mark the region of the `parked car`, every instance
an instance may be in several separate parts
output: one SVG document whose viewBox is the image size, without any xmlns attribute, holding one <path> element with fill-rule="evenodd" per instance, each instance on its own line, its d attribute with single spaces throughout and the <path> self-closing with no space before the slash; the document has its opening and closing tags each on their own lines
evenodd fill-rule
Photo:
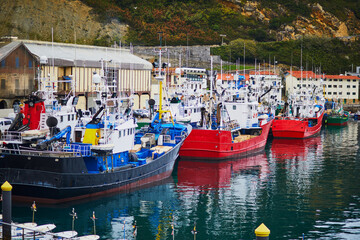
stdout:
<svg viewBox="0 0 360 240">
<path fill-rule="evenodd" d="M 136 109 L 138 110 L 134 110 L 133 113 L 134 117 L 140 118 L 144 118 L 149 117 L 149 111 L 145 109 Z"/>
<path fill-rule="evenodd" d="M 12 124 L 12 120 L 8 118 L 0 118 L 0 136 L 3 132 L 4 134 L 4 131 L 9 129 L 10 125 Z"/>
</svg>

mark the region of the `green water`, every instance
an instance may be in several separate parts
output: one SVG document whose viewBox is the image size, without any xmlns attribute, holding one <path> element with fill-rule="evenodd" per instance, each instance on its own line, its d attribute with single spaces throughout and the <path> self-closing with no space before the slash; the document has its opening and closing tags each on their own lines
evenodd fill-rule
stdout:
<svg viewBox="0 0 360 240">
<path fill-rule="evenodd" d="M 38 204 L 35 219 L 38 224 L 55 223 L 58 231 L 71 230 L 72 219 L 69 214 L 74 207 L 78 217 L 75 221 L 75 229 L 81 235 L 93 233 L 93 222 L 90 218 L 95 210 L 96 220 L 96 232 L 104 239 L 122 239 L 124 235 L 124 225 L 126 239 L 135 239 L 132 233 L 132 225 L 135 219 L 139 230 L 136 239 L 173 239 L 171 232 L 171 221 L 175 224 L 175 239 L 195 239 L 191 232 L 196 222 L 197 240 L 220 239 L 224 240 L 255 239 L 254 231 L 262 222 L 271 230 L 270 239 L 302 239 L 303 233 L 305 239 L 360 239 L 360 168 L 358 123 L 350 120 L 348 127 L 336 128 L 324 128 L 319 136 L 304 141 L 294 140 L 269 140 L 265 153 L 250 158 L 218 163 L 178 161 L 172 177 L 154 186 L 116 195 L 53 207 Z M 31 221 L 32 214 L 30 205 L 15 205 L 13 209 L 13 221 L 24 222 Z"/>
</svg>

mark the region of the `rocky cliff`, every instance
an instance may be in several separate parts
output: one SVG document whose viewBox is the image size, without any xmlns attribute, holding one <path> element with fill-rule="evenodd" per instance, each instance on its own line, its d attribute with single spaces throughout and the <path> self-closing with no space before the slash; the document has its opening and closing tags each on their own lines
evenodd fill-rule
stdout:
<svg viewBox="0 0 360 240">
<path fill-rule="evenodd" d="M 127 34 L 128 25 L 121 23 L 117 20 L 113 20 L 108 23 L 101 22 L 93 9 L 87 6 L 83 3 L 77 0 L 12 0 L 10 1 L 0 1 L 0 36 L 16 36 L 20 38 L 36 40 L 51 40 L 51 30 L 53 27 L 54 37 L 55 41 L 66 42 L 74 42 L 75 38 L 77 43 L 86 44 L 93 44 L 97 41 L 109 41 L 118 40 L 122 38 Z"/>
<path fill-rule="evenodd" d="M 64 42 L 74 42 L 76 37 L 76 42 L 82 44 L 110 45 L 115 41 L 126 40 L 132 23 L 126 24 L 120 20 L 125 11 L 129 16 L 127 21 L 135 20 L 130 8 L 124 11 L 112 1 L 106 0 L 96 2 L 95 6 L 101 6 L 106 9 L 113 7 L 113 13 L 120 18 L 103 16 L 106 10 L 102 13 L 96 8 L 92 8 L 85 4 L 83 0 L 14 0 L 10 1 L 0 1 L 0 36 L 16 36 L 20 38 L 51 41 L 51 28 L 54 28 L 54 40 Z M 279 41 L 299 38 L 304 35 L 310 35 L 332 37 L 349 38 L 360 34 L 360 21 L 351 9 L 344 9 L 344 16 L 342 21 L 333 14 L 327 11 L 318 3 L 306 4 L 306 10 L 311 12 L 306 16 L 297 15 L 294 19 L 294 13 L 285 6 L 273 1 L 271 7 L 267 7 L 261 0 L 256 1 L 236 0 L 216 0 L 216 4 L 231 10 L 231 14 L 239 14 L 249 21 L 255 22 L 250 26 L 244 27 L 240 25 L 237 29 L 230 30 L 226 41 L 231 41 L 230 36 L 232 31 L 242 30 L 242 34 L 246 34 L 252 28 L 260 28 L 273 38 Z M 215 24 L 211 31 L 214 36 L 221 34 L 221 29 L 214 32 Z M 132 36 L 136 36 L 144 30 L 135 29 Z M 270 27 L 274 20 L 278 21 L 276 27 Z M 292 15 L 291 21 L 282 21 L 287 17 Z M 198 16 L 209 17 L 204 12 Z M 188 16 L 187 24 L 193 18 Z M 252 34 L 243 37 L 252 38 Z M 109 5 L 102 6 L 103 1 Z M 138 4 L 146 4 L 133 0 Z M 159 24 L 154 22 L 154 28 Z M 187 36 L 182 33 L 177 35 Z M 170 30 L 176 32 L 176 28 Z M 190 44 L 197 44 L 196 41 Z M 142 44 L 147 44 L 143 40 Z"/>
</svg>

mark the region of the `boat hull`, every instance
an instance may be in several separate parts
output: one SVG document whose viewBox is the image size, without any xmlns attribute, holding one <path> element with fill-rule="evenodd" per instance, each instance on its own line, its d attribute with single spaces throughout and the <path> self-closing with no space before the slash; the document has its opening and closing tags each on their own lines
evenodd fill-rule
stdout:
<svg viewBox="0 0 360 240">
<path fill-rule="evenodd" d="M 272 133 L 275 138 L 308 138 L 314 136 L 320 132 L 322 125 L 322 120 L 324 115 L 324 111 L 319 117 L 315 118 L 300 119 L 298 118 L 275 118 L 272 128 Z M 313 126 L 309 126 L 309 121 L 316 121 L 316 124 Z"/>
<path fill-rule="evenodd" d="M 273 120 L 272 120 L 262 126 L 262 131 L 260 135 L 244 141 L 236 143 L 232 139 L 230 131 L 198 129 L 193 129 L 189 136 L 186 139 L 180 150 L 179 154 L 182 159 L 216 160 L 224 160 L 232 158 L 238 158 L 245 157 L 256 154 L 264 150 L 271 125 Z"/>
<path fill-rule="evenodd" d="M 347 125 L 348 121 L 348 117 L 338 116 L 334 117 L 330 116 L 328 116 L 326 120 L 326 124 L 330 126 L 343 126 Z"/>
<path fill-rule="evenodd" d="M 158 181 L 162 180 L 170 176 L 173 170 L 174 164 L 178 156 L 180 146 L 183 142 L 183 139 L 170 151 L 156 159 L 146 164 L 140 166 L 123 168 L 112 172 L 93 173 L 71 172 L 55 172 L 45 167 L 34 169 L 34 166 L 46 162 L 52 163 L 64 161 L 83 163 L 82 157 L 74 157 L 70 159 L 49 157 L 18 155 L 2 153 L 0 161 L 0 182 L 8 181 L 13 187 L 12 193 L 14 200 L 25 201 L 34 201 L 54 204 L 64 202 L 82 199 L 120 191 L 127 191 L 133 188 L 140 187 Z"/>
</svg>

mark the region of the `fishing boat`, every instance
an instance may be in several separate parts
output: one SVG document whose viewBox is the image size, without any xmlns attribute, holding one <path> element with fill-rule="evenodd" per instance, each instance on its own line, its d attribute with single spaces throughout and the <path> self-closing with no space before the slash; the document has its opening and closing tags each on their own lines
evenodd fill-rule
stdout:
<svg viewBox="0 0 360 240">
<path fill-rule="evenodd" d="M 131 98 L 117 97 L 115 93 L 110 91 L 105 74 L 102 70 L 100 74 L 94 73 L 93 81 L 97 95 L 95 102 L 98 106 L 98 110 L 83 130 L 77 130 L 84 134 L 79 138 L 82 142 L 70 141 L 71 125 L 65 128 L 59 132 L 33 146 L 24 146 L 16 144 L 8 144 L 0 148 L 0 182 L 9 181 L 13 187 L 13 199 L 23 201 L 33 201 L 49 203 L 57 203 L 81 199 L 119 191 L 125 191 L 135 187 L 143 186 L 169 177 L 172 172 L 180 147 L 191 130 L 190 127 L 172 122 L 164 122 L 162 115 L 165 111 L 161 109 L 162 102 L 160 102 L 159 111 L 150 126 L 141 130 L 135 137 L 135 121 L 131 113 Z M 159 77 L 160 87 L 163 79 Z"/>
<path fill-rule="evenodd" d="M 343 110 L 343 107 L 336 102 L 334 101 L 327 101 L 325 104 L 325 109 L 324 121 L 326 125 L 331 126 L 346 126 L 349 119 L 349 112 Z"/>
<path fill-rule="evenodd" d="M 347 125 L 349 118 L 349 113 L 345 111 L 342 113 L 330 113 L 327 117 L 325 123 L 329 126 L 343 126 Z"/>
<path fill-rule="evenodd" d="M 259 119 L 258 112 L 259 99 L 256 91 L 252 89 L 250 85 L 245 85 L 238 88 L 223 89 L 221 85 L 221 81 L 217 81 L 215 93 L 220 101 L 210 104 L 210 108 L 211 118 L 207 121 L 200 124 L 202 126 L 197 129 L 193 129 L 189 136 L 185 141 L 180 150 L 180 158 L 187 159 L 220 160 L 250 156 L 264 150 L 267 139 L 273 119 L 270 115 Z"/>
<path fill-rule="evenodd" d="M 319 98 L 316 94 L 322 95 L 322 90 L 320 90 L 315 86 L 311 89 L 303 89 L 299 88 L 295 93 L 296 94 L 288 96 L 288 101 L 284 108 L 282 113 L 275 117 L 272 128 L 272 133 L 275 138 L 308 138 L 313 136 L 319 133 L 321 129 L 324 115 L 324 98 L 320 96 Z"/>
</svg>

